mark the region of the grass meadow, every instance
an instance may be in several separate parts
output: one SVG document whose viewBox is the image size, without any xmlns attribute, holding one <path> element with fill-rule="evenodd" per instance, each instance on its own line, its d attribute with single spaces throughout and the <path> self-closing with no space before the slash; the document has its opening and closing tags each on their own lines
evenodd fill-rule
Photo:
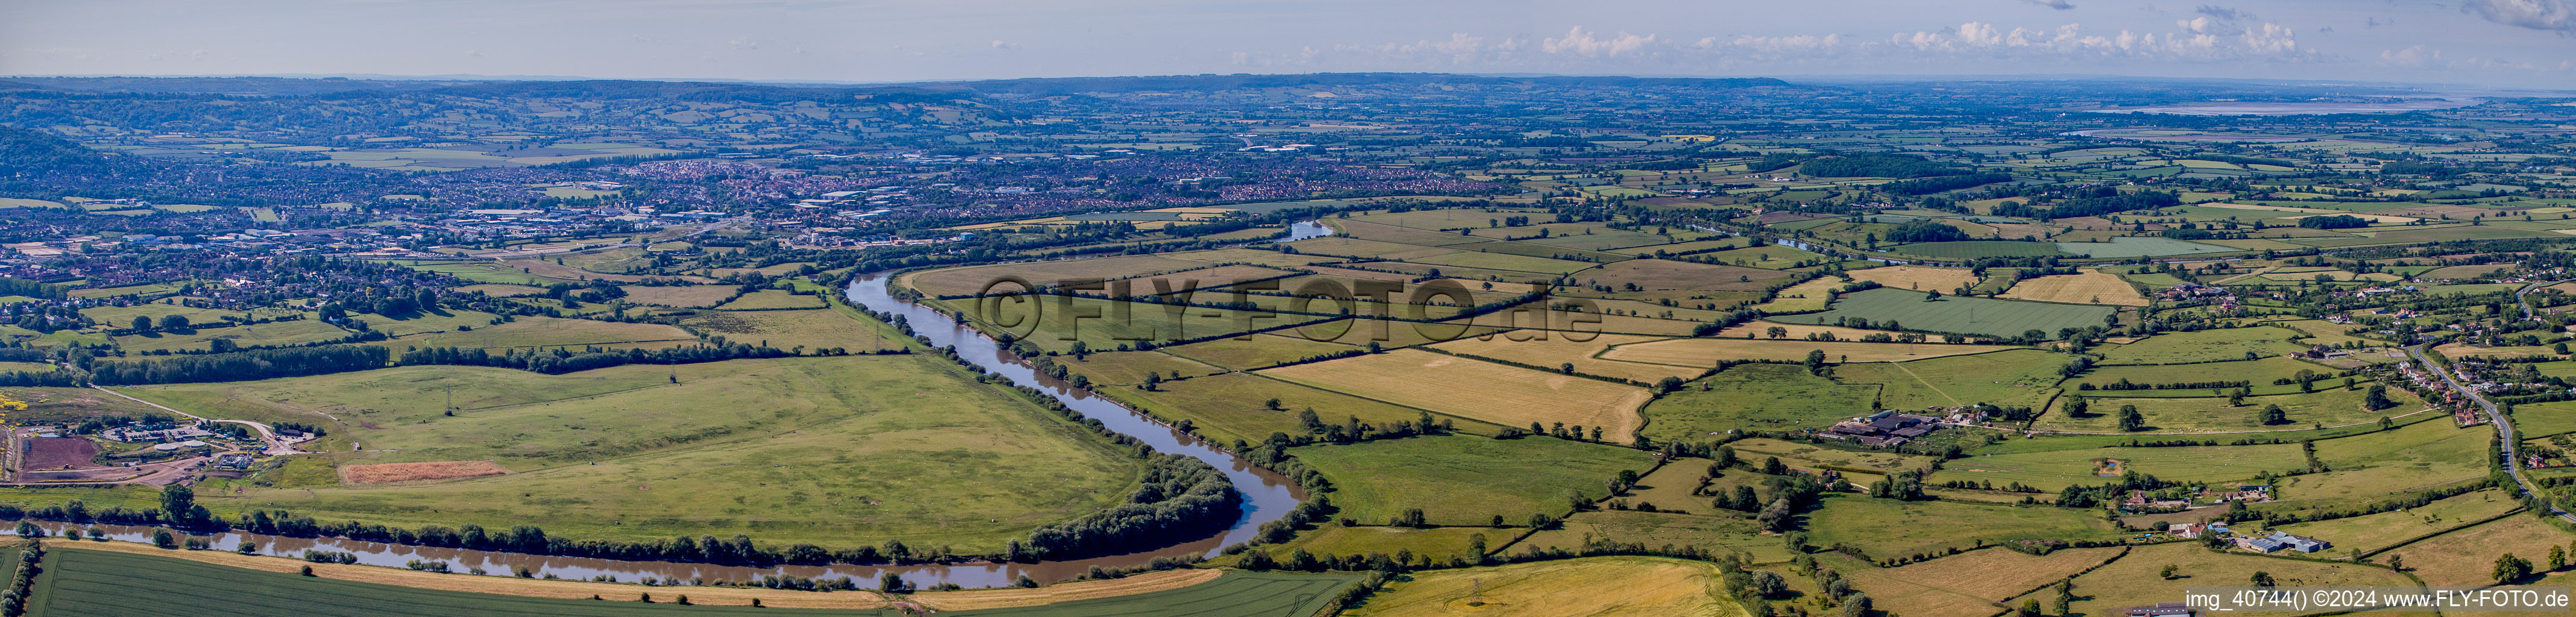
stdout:
<svg viewBox="0 0 2576 617">
<path fill-rule="evenodd" d="M 1329 495 L 1343 516 L 1367 522 L 1383 522 L 1412 508 L 1422 508 L 1430 523 L 1445 525 L 1486 525 L 1497 515 L 1514 524 L 1525 523 L 1531 513 L 1561 515 L 1570 509 L 1569 499 L 1593 500 L 1605 496 L 1606 482 L 1622 470 L 1646 471 L 1653 464 L 1649 453 L 1627 448 L 1538 437 L 1503 440 L 1474 436 L 1452 435 L 1294 448 L 1294 455 L 1335 483 L 1336 491 Z"/>
<path fill-rule="evenodd" d="M 1828 311 L 1773 317 L 1775 321 L 1811 324 L 1835 324 L 1848 317 L 1864 318 L 1876 323 L 1896 320 L 1907 330 L 2004 336 L 2018 336 L 2029 330 L 2039 330 L 2053 337 L 2060 329 L 2102 325 L 2113 312 L 2110 307 L 2057 304 L 1967 297 L 1945 296 L 1938 300 L 1926 300 L 1926 293 L 1884 287 L 1842 295 Z"/>
</svg>

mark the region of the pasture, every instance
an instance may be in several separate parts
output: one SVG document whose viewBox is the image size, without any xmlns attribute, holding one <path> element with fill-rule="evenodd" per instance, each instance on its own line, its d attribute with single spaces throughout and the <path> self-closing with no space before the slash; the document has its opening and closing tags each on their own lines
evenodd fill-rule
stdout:
<svg viewBox="0 0 2576 617">
<path fill-rule="evenodd" d="M 1995 547 L 1892 568 L 1881 568 L 1834 555 L 1819 561 L 1850 579 L 1854 587 L 1871 594 L 1874 606 L 1907 615 L 1982 616 L 2004 611 L 2002 603 L 2028 591 L 2074 575 L 2124 554 L 2120 547 L 2064 549 L 2037 556 Z"/>
<path fill-rule="evenodd" d="M 1579 511 L 1566 519 L 1557 528 L 1534 532 L 1515 546 L 1580 551 L 1586 538 L 1658 547 L 1668 544 L 1676 546 L 1693 546 L 1714 551 L 1741 551 L 1753 556 L 1756 562 L 1779 562 L 1791 559 L 1792 555 L 1777 536 L 1762 535 L 1760 526 L 1748 515 L 1730 512 L 1697 513 L 1685 514 L 1668 511 L 1608 510 Z M 1679 509 L 1684 504 L 1671 501 L 1642 500 L 1668 509 Z M 1705 510 L 1705 497 L 1688 501 L 1694 509 Z"/>
<path fill-rule="evenodd" d="M 117 347 L 132 352 L 144 352 L 160 350 L 177 351 L 202 351 L 210 348 L 212 341 L 219 339 L 227 340 L 238 347 L 311 345 L 339 340 L 349 336 L 351 332 L 313 318 L 226 327 L 202 327 L 172 331 L 114 336 Z"/>
<path fill-rule="evenodd" d="M 2305 346 L 2291 342 L 2292 338 L 2302 336 L 2301 332 L 2285 328 L 2265 326 L 2253 328 L 2212 329 L 2189 332 L 2171 332 L 2158 334 L 2133 343 L 2104 346 L 2098 349 L 2106 365 L 2133 364 L 2165 364 L 2246 359 L 2249 352 L 2257 356 L 2274 356 L 2306 350 Z"/>
<path fill-rule="evenodd" d="M 1969 269 L 1898 265 L 1850 271 L 1846 273 L 1854 280 L 1878 283 L 1891 288 L 1919 291 L 1939 291 L 1946 294 L 1959 287 L 1976 285 L 1979 277 Z"/>
<path fill-rule="evenodd" d="M 1467 612 L 1500 616 L 1616 615 L 1640 617 L 1693 617 L 1740 614 L 1742 609 L 1709 592 L 1719 587 L 1717 567 L 1702 562 L 1650 557 L 1597 557 L 1580 559 L 1413 573 L 1367 599 L 1363 604 L 1342 614 L 1354 617 L 1402 617 L 1454 615 Z"/>
<path fill-rule="evenodd" d="M 2057 371 L 2070 359 L 2065 355 L 2030 349 L 2020 349 L 1902 362 L 1845 364 L 1832 367 L 1837 380 L 1846 384 L 1882 384 L 1882 404 L 1884 409 L 1918 409 L 1934 406 L 1953 406 L 1983 402 L 2001 405 L 2038 407 L 2056 393 Z"/>
<path fill-rule="evenodd" d="M 2294 534 L 2322 539 L 2333 543 L 2337 549 L 2357 548 L 2365 552 L 2375 552 L 2416 538 L 2449 530 L 2507 513 L 2523 505 L 2519 501 L 2499 490 L 2488 489 L 2438 500 L 2421 507 L 2361 516 L 2285 525 L 2273 529 Z"/>
<path fill-rule="evenodd" d="M 1895 288 L 1880 288 L 1845 294 L 1836 300 L 1828 311 L 1772 317 L 1774 321 L 1808 324 L 1841 324 L 1845 318 L 1862 318 L 1876 324 L 1894 321 L 1911 331 L 1974 334 L 2003 337 L 2020 335 L 2034 329 L 2053 339 L 2060 329 L 2100 326 L 2114 313 L 2111 308 L 1949 296 L 1928 301 L 1924 293 Z"/>
<path fill-rule="evenodd" d="M 1607 439 L 1622 442 L 1640 426 L 1636 410 L 1652 397 L 1643 388 L 1409 349 L 1265 370 L 1262 375 L 1353 395 L 1508 426 L 1560 423 L 1602 428 Z"/>
<path fill-rule="evenodd" d="M 683 308 L 710 308 L 728 301 L 738 292 L 739 286 L 721 285 L 648 286 L 629 285 L 620 288 L 626 292 L 625 300 L 632 303 Z"/>
<path fill-rule="evenodd" d="M 379 344 L 418 347 L 466 347 L 490 349 L 567 347 L 577 349 L 584 346 L 660 342 L 659 347 L 694 342 L 696 337 L 683 329 L 667 325 L 650 323 L 627 323 L 534 316 L 521 316 L 499 325 L 479 326 L 470 331 L 444 332 L 410 336 Z"/>
<path fill-rule="evenodd" d="M 943 614 L 976 617 L 1250 617 L 1274 615 L 1312 615 L 1331 606 L 1342 588 L 1358 581 L 1357 574 L 1328 573 L 1323 574 L 1228 571 L 1215 579 L 1175 589 L 1134 594 L 1071 600 L 1033 606 L 987 609 L 943 610 Z M 940 606 L 937 596 L 924 598 L 930 605 Z"/>
<path fill-rule="evenodd" d="M 717 307 L 717 310 L 736 311 L 822 308 L 826 301 L 818 295 L 801 295 L 778 289 L 764 289 L 743 295 L 731 301 Z"/>
<path fill-rule="evenodd" d="M 741 593 L 723 588 L 697 588 L 697 605 L 635 602 L 626 592 L 662 591 L 676 597 L 676 590 L 548 580 L 558 597 L 472 593 L 482 578 L 469 575 L 422 575 L 446 580 L 413 581 L 414 586 L 379 584 L 341 578 L 383 579 L 361 570 L 381 568 L 370 566 L 316 566 L 332 575 L 308 577 L 295 574 L 296 561 L 240 557 L 263 562 L 262 567 L 233 567 L 198 561 L 206 556 L 167 551 L 169 556 L 131 552 L 146 549 L 59 544 L 48 553 L 28 604 L 29 613 L 44 615 L 103 614 L 142 617 L 202 617 L 208 615 L 305 615 L 321 617 L 429 617 L 465 614 L 588 617 L 702 614 L 896 615 L 896 611 L 751 608 Z M 133 591 L 140 585 L 169 589 L 222 589 L 222 593 L 203 594 L 183 602 Z M 618 596 L 614 602 L 575 599 L 595 593 Z M 880 604 L 871 596 L 851 594 L 850 604 Z M 782 597 L 814 594 L 775 591 L 763 594 L 774 602 Z M 726 596 L 734 597 L 731 606 L 716 605 Z"/>
<path fill-rule="evenodd" d="M 1385 426 L 1400 421 L 1417 421 L 1425 411 L 1247 373 L 1231 373 L 1178 381 L 1166 381 L 1153 391 L 1130 388 L 1106 388 L 1100 393 L 1167 422 L 1190 421 L 1197 433 L 1223 444 L 1237 439 L 1256 444 L 1275 432 L 1298 434 L 1307 432 L 1298 419 L 1298 411 L 1313 408 L 1323 423 L 1342 424 L 1355 417 L 1366 423 Z M 1458 431 L 1491 434 L 1499 427 L 1464 418 L 1456 418 Z M 1281 401 L 1277 409 L 1265 406 L 1270 398 Z"/>
<path fill-rule="evenodd" d="M 2486 475 L 2486 446 L 2495 431 L 2485 426 L 2461 428 L 2448 421 L 2436 419 L 2363 435 L 2316 441 L 2316 457 L 2334 471 L 2291 477 L 2274 483 L 2280 500 L 2312 501 L 2367 497 L 2415 490 L 2480 477 Z"/>
<path fill-rule="evenodd" d="M 1836 277 L 1821 277 L 1777 291 L 1771 300 L 1753 307 L 1773 314 L 1796 313 L 1826 310 L 1832 297 L 1832 292 L 1848 283 Z"/>
<path fill-rule="evenodd" d="M 2170 481 L 2228 482 L 2249 479 L 2264 471 L 2283 472 L 2305 467 L 2304 456 L 2296 443 L 2231 446 L 2145 447 L 2086 447 L 2062 450 L 1974 454 L 1968 458 L 1949 462 L 1929 480 L 1934 484 L 1949 481 L 1971 481 L 2003 487 L 2015 482 L 2044 490 L 2057 490 L 2070 485 L 2093 485 L 2111 481 L 2099 475 L 2099 460 L 2111 459 L 2123 462 L 2124 468 Z M 2066 438 L 2046 436 L 2039 442 Z"/>
<path fill-rule="evenodd" d="M 2132 548 L 2128 555 L 2073 580 L 2076 597 L 2070 611 L 2088 615 L 2112 615 L 2126 608 L 2171 601 L 2182 596 L 2189 587 L 2247 586 L 2253 572 L 2267 572 L 2282 586 L 2391 586 L 2414 587 L 2418 584 L 2401 574 L 2376 566 L 2276 558 L 2239 553 L 2233 554 L 2214 552 L 2193 543 L 2167 543 Z M 2027 596 L 2048 604 L 2054 592 L 2044 590 Z M 2159 574 L 2167 565 L 2175 566 L 2177 577 L 2169 581 Z M 2003 604 L 2018 605 L 2022 598 L 2010 598 Z"/>
<path fill-rule="evenodd" d="M 1354 346 L 1331 342 L 1309 340 L 1298 336 L 1286 336 L 1265 333 L 1250 336 L 1250 340 L 1227 338 L 1175 347 L 1161 348 L 1159 351 L 1213 365 L 1240 370 L 1265 368 L 1286 362 L 1354 349 Z"/>
<path fill-rule="evenodd" d="M 987 285 L 1009 277 L 1016 277 L 1038 286 L 1048 286 L 1067 279 L 1120 279 L 1209 267 L 1213 265 L 1205 262 L 1152 255 L 1133 255 L 1074 260 L 1037 262 L 943 269 L 903 275 L 897 282 L 935 297 L 952 297 L 971 296 L 983 291 Z M 1015 286 L 1004 284 L 1002 290 L 1018 290 Z"/>
<path fill-rule="evenodd" d="M 907 337 L 871 319 L 840 309 L 822 310 L 802 310 L 706 312 L 680 322 L 683 327 L 722 337 L 732 342 L 760 344 L 781 349 L 802 349 L 807 352 L 830 348 L 845 348 L 857 354 L 882 349 L 900 349 L 906 346 Z"/>
<path fill-rule="evenodd" d="M 1809 374 L 1804 367 L 1791 365 L 1748 364 L 1737 366 L 1685 385 L 1682 389 L 1658 398 L 1641 409 L 1647 423 L 1642 434 L 1659 442 L 1688 442 L 1708 439 L 1709 435 L 1737 429 L 1768 430 L 1822 428 L 1853 416 L 1864 415 L 1877 397 L 1877 388 L 1869 385 L 1846 385 Z"/>
<path fill-rule="evenodd" d="M 2389 389 L 2388 396 L 2402 404 L 2386 410 L 2370 411 L 2361 406 L 2366 391 L 2325 387 L 2316 392 L 2247 397 L 2243 406 L 2231 406 L 2225 398 L 2205 397 L 2115 398 L 2117 392 L 2080 393 L 2089 396 L 2089 409 L 2085 417 L 2070 417 L 2061 409 L 2053 410 L 2033 428 L 2069 432 L 2118 433 L 2117 410 L 2134 404 L 2145 419 L 2144 433 L 2163 434 L 2306 429 L 2315 425 L 2336 426 L 2374 421 L 2381 417 L 2392 417 L 2421 410 L 2420 400 L 2400 389 Z M 2281 425 L 2263 425 L 2255 415 L 2272 404 L 2282 408 L 2289 422 Z"/>
<path fill-rule="evenodd" d="M 1508 522 L 1525 523 L 1530 514 L 1543 513 L 1560 516 L 1570 509 L 1569 499 L 1595 500 L 1605 496 L 1606 482 L 1622 470 L 1647 471 L 1653 464 L 1651 453 L 1628 448 L 1539 437 L 1502 440 L 1464 434 L 1297 447 L 1290 452 L 1332 481 L 1336 489 L 1331 498 L 1342 511 L 1336 516 L 1381 523 L 1412 508 L 1421 508 L 1430 523 L 1440 525 L 1486 525 L 1498 514 Z"/>
<path fill-rule="evenodd" d="M 913 355 L 737 360 L 672 366 L 633 365 L 556 375 L 477 367 L 412 367 L 274 380 L 134 388 L 132 394 L 180 409 L 226 417 L 296 420 L 330 425 L 333 437 L 365 447 L 352 464 L 492 460 L 513 474 L 407 485 L 269 488 L 256 477 L 202 489 L 211 509 L 286 508 L 329 520 L 356 520 L 409 527 L 470 522 L 496 528 L 535 523 L 566 537 L 633 540 L 678 535 L 751 533 L 772 540 L 844 546 L 895 539 L 992 548 L 1035 527 L 1087 514 L 1123 498 L 1139 462 L 1086 430 L 1005 392 L 982 386 L 941 360 Z M 454 417 L 443 412 L 450 391 L 456 395 Z"/>
<path fill-rule="evenodd" d="M 2499 556 L 2509 554 L 2534 562 L 2536 569 L 2546 569 L 2545 557 L 2552 547 L 2564 547 L 2576 538 L 2560 528 L 2531 516 L 2510 516 L 2498 520 L 2446 533 L 2391 549 L 2376 557 L 2384 563 L 2391 556 L 2402 557 L 2404 564 L 2427 584 L 2435 586 L 2481 586 L 2496 582 L 2491 576 L 2494 563 Z"/>
<path fill-rule="evenodd" d="M 1793 469 L 1809 471 L 1829 470 L 1881 475 L 1930 469 L 1936 461 L 1933 457 L 1911 455 L 1875 450 L 1836 448 L 1764 438 L 1752 438 L 1731 443 L 1741 458 L 1759 463 L 1768 457 L 1777 457 Z"/>
<path fill-rule="evenodd" d="M 1847 543 L 1861 548 L 1872 559 L 1886 559 L 1942 550 L 2029 539 L 2109 539 L 2121 534 L 2097 512 L 2047 507 L 1994 506 L 1950 501 L 1908 502 L 1846 494 L 1828 495 L 1823 505 L 1805 515 L 1811 545 L 1826 546 Z"/>
</svg>

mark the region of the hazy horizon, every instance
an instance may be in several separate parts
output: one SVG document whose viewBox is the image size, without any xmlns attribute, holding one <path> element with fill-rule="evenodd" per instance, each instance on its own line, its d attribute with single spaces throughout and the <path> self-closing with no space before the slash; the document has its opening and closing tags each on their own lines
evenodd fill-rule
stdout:
<svg viewBox="0 0 2576 617">
<path fill-rule="evenodd" d="M 2079 0 L 1977 0 L 1932 6 L 1886 0 L 1845 0 L 1794 5 L 1658 0 L 1575 6 L 1532 2 L 1489 3 L 1466 10 L 1434 3 L 1121 1 L 1080 5 L 1001 1 L 923 5 L 765 0 L 663 0 L 605 5 L 564 2 L 291 0 L 248 7 L 164 0 L 46 3 L 9 1 L 0 11 L 0 74 L 103 76 L 453 76 L 871 83 L 1093 76 L 1355 72 L 1689 76 L 1953 78 L 2026 76 L 2173 77 L 2350 81 L 2550 89 L 2576 88 L 2576 4 L 2568 0 L 2469 0 L 2463 3 L 2282 0 L 2125 4 Z"/>
</svg>

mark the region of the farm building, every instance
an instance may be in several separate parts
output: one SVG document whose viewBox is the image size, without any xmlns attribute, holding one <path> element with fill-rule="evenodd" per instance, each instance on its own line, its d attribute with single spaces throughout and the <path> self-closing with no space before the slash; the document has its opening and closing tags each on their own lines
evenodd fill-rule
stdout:
<svg viewBox="0 0 2576 617">
<path fill-rule="evenodd" d="M 2294 550 L 2305 553 L 2312 553 L 2332 547 L 2330 542 L 2276 531 L 2269 535 L 2242 541 L 2242 546 L 2264 553 L 2270 553 L 2285 549 Z"/>
</svg>

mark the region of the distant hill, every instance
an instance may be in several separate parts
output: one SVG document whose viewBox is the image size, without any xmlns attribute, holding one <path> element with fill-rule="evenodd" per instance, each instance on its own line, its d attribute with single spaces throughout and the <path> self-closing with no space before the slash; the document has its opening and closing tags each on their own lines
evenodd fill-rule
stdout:
<svg viewBox="0 0 2576 617">
<path fill-rule="evenodd" d="M 0 126 L 0 177 L 13 176 L 34 172 L 101 169 L 111 165 L 106 155 L 51 135 L 31 130 Z"/>
</svg>

